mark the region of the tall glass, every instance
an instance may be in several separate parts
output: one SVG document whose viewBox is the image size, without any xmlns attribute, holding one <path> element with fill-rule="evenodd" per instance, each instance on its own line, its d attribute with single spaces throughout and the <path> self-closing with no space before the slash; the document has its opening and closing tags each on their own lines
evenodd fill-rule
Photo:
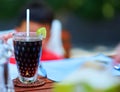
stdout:
<svg viewBox="0 0 120 92">
<path fill-rule="evenodd" d="M 14 51 L 16 62 L 19 74 L 19 79 L 21 82 L 26 84 L 35 82 L 37 80 L 38 72 L 38 68 L 40 60 L 41 52 L 42 45 L 42 41 L 41 37 L 37 36 L 36 32 L 31 32 L 29 33 L 30 35 L 28 38 L 26 32 L 16 32 L 13 36 L 13 38 Z"/>
</svg>

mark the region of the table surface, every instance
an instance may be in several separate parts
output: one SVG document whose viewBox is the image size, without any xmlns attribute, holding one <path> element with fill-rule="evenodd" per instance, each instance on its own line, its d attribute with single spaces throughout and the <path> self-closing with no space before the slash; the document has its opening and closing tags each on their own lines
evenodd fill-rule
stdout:
<svg viewBox="0 0 120 92">
<path fill-rule="evenodd" d="M 108 71 L 109 71 L 115 76 L 120 76 L 120 72 L 116 70 L 113 68 L 112 68 L 111 64 L 112 66 L 112 60 L 111 58 L 106 56 L 102 54 L 101 54 L 91 57 L 76 58 L 70 59 L 58 60 L 57 62 L 53 61 L 46 62 L 42 62 L 42 65 L 47 72 L 47 75 L 48 79 L 43 77 L 40 77 L 46 81 L 46 82 L 43 86 L 31 88 L 26 88 L 16 87 L 15 85 L 15 92 L 41 92 L 39 91 L 44 92 L 52 92 L 53 86 L 54 86 L 53 83 L 61 81 L 67 76 L 73 72 L 80 68 L 80 66 L 86 61 L 88 61 L 93 60 L 91 61 L 97 60 L 101 61 L 102 64 L 106 66 L 107 69 L 108 67 Z M 15 64 L 10 64 L 10 72 L 12 79 L 15 79 L 18 75 L 17 68 Z M 41 75 L 40 71 L 38 74 Z M 107 63 L 104 63 L 105 62 Z M 53 80 L 55 81 L 52 81 Z"/>
<path fill-rule="evenodd" d="M 43 79 L 45 82 L 45 84 L 41 86 L 37 87 L 32 87 L 34 88 L 30 87 L 32 88 L 25 88 L 13 86 L 15 87 L 15 92 L 52 92 L 53 85 L 54 81 L 48 79 L 40 76 L 42 80 Z"/>
</svg>

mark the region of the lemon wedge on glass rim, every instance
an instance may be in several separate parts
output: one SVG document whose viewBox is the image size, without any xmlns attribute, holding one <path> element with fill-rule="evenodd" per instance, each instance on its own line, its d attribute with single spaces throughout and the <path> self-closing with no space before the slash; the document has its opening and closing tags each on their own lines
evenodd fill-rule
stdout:
<svg viewBox="0 0 120 92">
<path fill-rule="evenodd" d="M 46 28 L 44 27 L 39 28 L 36 32 L 37 36 L 38 36 L 42 37 L 43 38 L 41 39 L 46 38 Z"/>
</svg>

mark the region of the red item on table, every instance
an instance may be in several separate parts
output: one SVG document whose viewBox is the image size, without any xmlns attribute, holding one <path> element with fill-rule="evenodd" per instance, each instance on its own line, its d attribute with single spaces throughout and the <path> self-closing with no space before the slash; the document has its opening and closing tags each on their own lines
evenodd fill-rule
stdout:
<svg viewBox="0 0 120 92">
<path fill-rule="evenodd" d="M 50 51 L 46 50 L 43 49 L 42 51 L 41 62 L 43 62 L 51 60 L 56 60 L 63 59 L 63 57 L 55 54 Z M 16 62 L 15 57 L 13 55 L 12 57 L 10 57 L 9 61 L 11 62 L 9 63 L 15 64 Z"/>
</svg>

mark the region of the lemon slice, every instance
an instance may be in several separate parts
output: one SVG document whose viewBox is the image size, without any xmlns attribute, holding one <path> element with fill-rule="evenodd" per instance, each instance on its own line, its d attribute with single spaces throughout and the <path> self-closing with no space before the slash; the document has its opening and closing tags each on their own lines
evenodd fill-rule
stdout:
<svg viewBox="0 0 120 92">
<path fill-rule="evenodd" d="M 43 36 L 41 37 L 46 38 L 46 28 L 44 27 L 42 27 L 38 29 L 36 33 L 38 36 Z"/>
</svg>

